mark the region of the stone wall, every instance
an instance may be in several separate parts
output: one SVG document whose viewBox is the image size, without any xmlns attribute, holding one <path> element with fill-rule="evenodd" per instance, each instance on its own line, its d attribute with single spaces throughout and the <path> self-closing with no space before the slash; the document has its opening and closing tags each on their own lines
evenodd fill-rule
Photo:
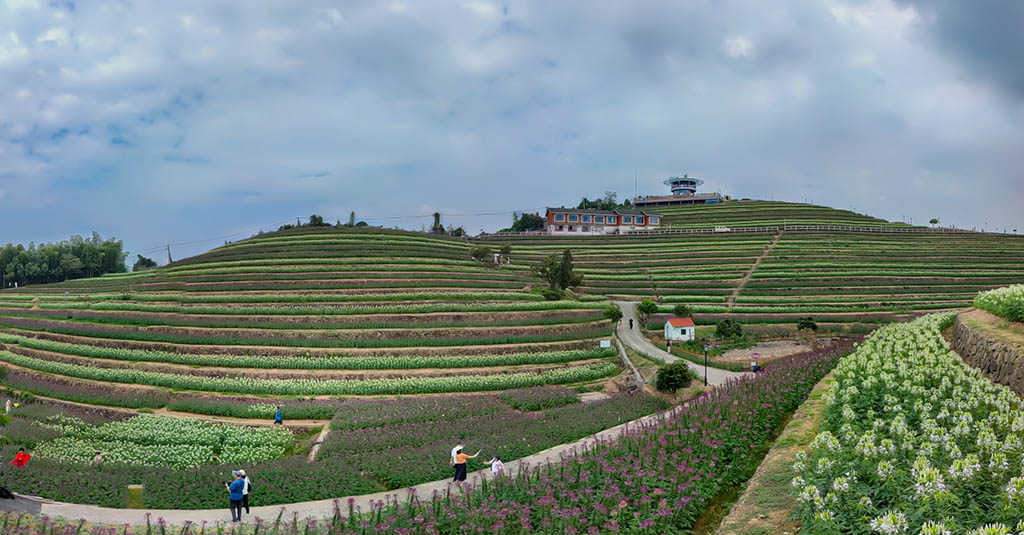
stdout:
<svg viewBox="0 0 1024 535">
<path fill-rule="evenodd" d="M 990 380 L 1008 387 L 1020 396 L 1024 397 L 1024 352 L 1012 346 L 983 333 L 980 329 L 972 328 L 958 314 L 953 331 L 953 349 L 957 351 L 964 361 L 973 366 L 980 369 Z"/>
</svg>

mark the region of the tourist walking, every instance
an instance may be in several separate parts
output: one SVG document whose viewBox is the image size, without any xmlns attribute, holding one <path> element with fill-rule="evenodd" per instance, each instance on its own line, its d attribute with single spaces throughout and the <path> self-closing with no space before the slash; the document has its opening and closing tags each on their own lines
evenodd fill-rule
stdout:
<svg viewBox="0 0 1024 535">
<path fill-rule="evenodd" d="M 634 322 L 632 318 L 630 318 L 629 321 L 629 329 L 632 331 Z"/>
<path fill-rule="evenodd" d="M 493 477 L 498 477 L 503 475 L 503 463 L 498 455 L 494 455 L 490 461 L 484 461 L 484 464 L 490 465 L 491 471 Z"/>
<path fill-rule="evenodd" d="M 233 524 L 241 521 L 241 513 L 243 497 L 243 492 L 245 485 L 244 478 L 243 480 L 240 471 L 236 470 L 232 472 L 234 479 L 230 484 L 225 483 L 225 487 L 229 493 L 230 509 Z"/>
<path fill-rule="evenodd" d="M 280 406 L 277 406 L 276 411 L 274 418 L 274 424 L 279 424 L 283 425 L 283 415 Z"/>
<path fill-rule="evenodd" d="M 242 505 L 245 509 L 246 514 L 250 514 L 249 497 L 251 493 L 252 484 L 244 469 L 238 470 L 244 479 L 243 497 L 242 500 Z"/>
<path fill-rule="evenodd" d="M 17 468 L 24 468 L 32 456 L 20 447 L 13 460 L 8 464 Z"/>
<path fill-rule="evenodd" d="M 467 477 L 467 465 L 466 463 L 468 459 L 476 458 L 479 455 L 480 451 L 473 455 L 469 455 L 462 453 L 462 449 L 460 449 L 456 452 L 455 459 L 455 466 L 456 470 L 455 479 L 457 481 L 465 481 Z"/>
<path fill-rule="evenodd" d="M 459 480 L 458 479 L 459 470 L 456 466 L 456 459 L 457 453 L 464 447 L 460 440 L 453 449 L 452 447 L 449 465 L 455 467 L 455 470 L 452 482 Z"/>
<path fill-rule="evenodd" d="M 92 461 L 92 466 L 97 468 L 100 467 L 103 461 L 103 455 L 101 451 L 96 451 L 95 455 Z"/>
</svg>

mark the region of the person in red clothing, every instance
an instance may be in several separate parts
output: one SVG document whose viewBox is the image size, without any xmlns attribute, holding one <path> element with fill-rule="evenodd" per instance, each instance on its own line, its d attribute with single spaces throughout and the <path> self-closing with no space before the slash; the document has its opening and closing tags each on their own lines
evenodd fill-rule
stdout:
<svg viewBox="0 0 1024 535">
<path fill-rule="evenodd" d="M 9 465 L 19 468 L 24 467 L 30 459 L 31 455 L 26 452 L 23 448 L 19 448 L 18 452 L 13 460 L 9 462 Z"/>
</svg>

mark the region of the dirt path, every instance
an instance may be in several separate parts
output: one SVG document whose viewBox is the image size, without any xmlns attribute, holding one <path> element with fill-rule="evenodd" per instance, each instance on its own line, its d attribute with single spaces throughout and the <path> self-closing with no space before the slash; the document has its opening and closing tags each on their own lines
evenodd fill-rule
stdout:
<svg viewBox="0 0 1024 535">
<path fill-rule="evenodd" d="M 727 312 L 731 312 L 740 293 L 752 276 L 763 259 L 772 251 L 774 247 L 783 235 L 783 231 L 779 231 L 762 253 L 758 257 L 753 264 L 740 280 L 736 287 L 726 300 Z"/>
<path fill-rule="evenodd" d="M 324 425 L 320 433 L 312 444 L 308 458 L 308 462 L 313 463 L 321 447 L 330 432 L 330 425 Z"/>
<path fill-rule="evenodd" d="M 797 410 L 760 465 L 741 496 L 721 523 L 714 535 L 776 535 L 800 533 L 801 523 L 791 518 L 795 502 L 791 489 L 792 478 L 796 475 L 792 468 L 797 452 L 805 451 L 818 432 L 825 406 L 822 396 L 830 389 L 834 381 L 830 372 L 811 391 L 807 400 Z"/>
</svg>

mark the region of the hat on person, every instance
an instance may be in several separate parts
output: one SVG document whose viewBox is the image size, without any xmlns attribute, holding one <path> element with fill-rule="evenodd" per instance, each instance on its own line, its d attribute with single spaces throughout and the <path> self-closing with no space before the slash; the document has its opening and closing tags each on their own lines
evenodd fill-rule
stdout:
<svg viewBox="0 0 1024 535">
<path fill-rule="evenodd" d="M 238 470 L 238 472 L 241 476 L 245 477 L 246 475 L 246 471 L 243 469 Z"/>
<path fill-rule="evenodd" d="M 244 475 L 238 470 L 233 470 L 232 473 L 233 476 L 239 476 Z"/>
</svg>

